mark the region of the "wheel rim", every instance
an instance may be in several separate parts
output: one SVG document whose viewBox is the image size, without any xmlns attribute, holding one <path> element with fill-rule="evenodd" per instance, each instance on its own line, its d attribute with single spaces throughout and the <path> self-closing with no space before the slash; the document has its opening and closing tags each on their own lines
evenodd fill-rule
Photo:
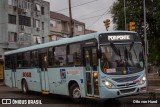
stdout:
<svg viewBox="0 0 160 107">
<path fill-rule="evenodd" d="M 75 88 L 73 91 L 73 98 L 80 98 L 81 96 L 80 89 L 79 88 Z"/>
</svg>

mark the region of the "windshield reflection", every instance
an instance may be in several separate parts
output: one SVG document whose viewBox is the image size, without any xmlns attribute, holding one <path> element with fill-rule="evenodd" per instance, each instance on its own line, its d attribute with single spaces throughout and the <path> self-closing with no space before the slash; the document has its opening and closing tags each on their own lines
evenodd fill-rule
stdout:
<svg viewBox="0 0 160 107">
<path fill-rule="evenodd" d="M 113 44 L 113 43 L 109 45 L 103 46 L 101 46 L 101 51 L 102 55 L 101 60 L 101 68 L 104 73 L 111 74 L 119 75 L 130 74 L 142 71 L 144 67 L 144 61 L 142 45 L 140 44 L 136 44 L 132 42 L 131 44 Z"/>
</svg>

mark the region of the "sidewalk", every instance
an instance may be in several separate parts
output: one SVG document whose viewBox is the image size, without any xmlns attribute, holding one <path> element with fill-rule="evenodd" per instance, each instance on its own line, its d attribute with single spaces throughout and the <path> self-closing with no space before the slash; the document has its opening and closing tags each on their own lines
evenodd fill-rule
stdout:
<svg viewBox="0 0 160 107">
<path fill-rule="evenodd" d="M 158 73 L 149 73 L 147 78 L 148 80 L 148 85 L 155 86 L 160 86 L 160 76 L 159 78 Z"/>
<path fill-rule="evenodd" d="M 4 82 L 0 82 L 0 86 L 3 86 L 4 84 Z"/>
</svg>

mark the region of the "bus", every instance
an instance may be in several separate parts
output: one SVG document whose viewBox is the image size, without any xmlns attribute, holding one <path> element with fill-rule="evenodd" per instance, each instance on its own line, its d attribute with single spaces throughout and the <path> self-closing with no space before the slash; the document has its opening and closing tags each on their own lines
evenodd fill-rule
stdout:
<svg viewBox="0 0 160 107">
<path fill-rule="evenodd" d="M 2 82 L 4 78 L 3 71 L 4 73 L 4 62 L 2 58 L 0 58 L 0 82 Z"/>
<path fill-rule="evenodd" d="M 51 42 L 18 49 L 17 50 L 9 51 L 5 52 L 5 68 L 4 72 L 5 80 L 5 84 L 10 87 L 16 87 L 26 94 L 30 91 L 34 91 L 39 92 L 43 94 L 57 94 L 69 96 L 76 101 L 85 98 L 105 99 L 114 98 L 131 95 L 142 93 L 146 92 L 146 85 L 147 87 L 144 59 L 143 47 L 142 42 L 140 36 L 136 32 L 124 31 L 106 31 L 108 32 L 96 33 L 88 34 L 70 38 L 66 38 L 56 41 Z"/>
</svg>

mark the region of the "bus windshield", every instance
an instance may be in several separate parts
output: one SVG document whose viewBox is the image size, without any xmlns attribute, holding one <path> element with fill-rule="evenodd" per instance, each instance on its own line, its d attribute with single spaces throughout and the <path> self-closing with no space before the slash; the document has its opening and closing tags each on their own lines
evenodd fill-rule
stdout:
<svg viewBox="0 0 160 107">
<path fill-rule="evenodd" d="M 143 49 L 141 44 L 139 43 L 135 43 L 133 42 L 129 44 L 116 44 L 110 43 L 112 44 L 108 45 L 101 46 L 101 54 L 102 52 L 101 61 L 101 68 L 104 73 L 114 75 L 123 75 L 130 74 L 142 71 L 144 68 L 144 64 Z"/>
</svg>

